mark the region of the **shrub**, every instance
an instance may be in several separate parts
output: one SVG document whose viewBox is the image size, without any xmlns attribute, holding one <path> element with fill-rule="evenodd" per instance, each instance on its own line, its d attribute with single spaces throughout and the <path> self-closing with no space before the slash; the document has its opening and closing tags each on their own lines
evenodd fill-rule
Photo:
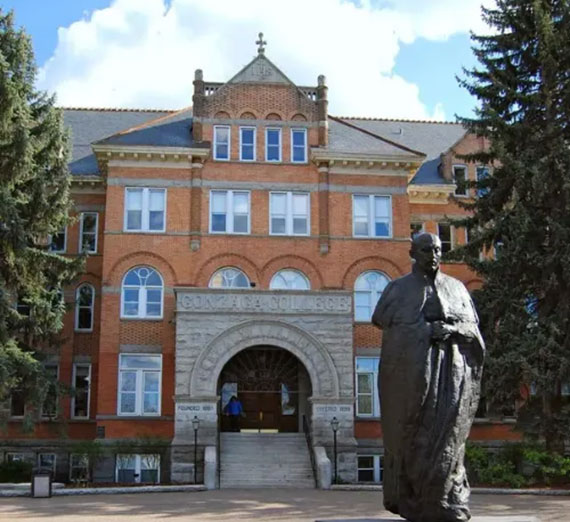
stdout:
<svg viewBox="0 0 570 522">
<path fill-rule="evenodd" d="M 0 483 L 19 482 L 28 482 L 31 480 L 32 466 L 31 462 L 21 461 L 7 461 L 0 464 Z"/>
</svg>

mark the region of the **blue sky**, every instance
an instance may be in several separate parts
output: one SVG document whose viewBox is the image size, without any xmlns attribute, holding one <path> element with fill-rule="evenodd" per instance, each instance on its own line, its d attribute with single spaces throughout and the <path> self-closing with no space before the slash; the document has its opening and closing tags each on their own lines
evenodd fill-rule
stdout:
<svg viewBox="0 0 570 522">
<path fill-rule="evenodd" d="M 470 116 L 475 102 L 468 93 L 458 86 L 455 78 L 463 66 L 472 67 L 475 63 L 470 47 L 468 30 L 484 30 L 479 18 L 479 0 L 402 0 L 392 1 L 296 0 L 216 0 L 107 0 L 0 0 L 3 9 L 14 9 L 17 24 L 22 25 L 32 37 L 39 70 L 38 86 L 56 93 L 60 104 L 66 106 L 113 106 L 175 108 L 189 105 L 193 70 L 202 67 L 206 80 L 217 81 L 227 80 L 254 56 L 256 33 L 263 29 L 268 41 L 267 54 L 292 80 L 301 85 L 315 84 L 318 74 L 325 73 L 328 82 L 331 114 L 358 116 L 454 120 L 456 115 Z M 315 30 L 315 16 L 324 21 L 319 30 Z M 298 14 L 302 9 L 306 15 L 300 18 Z"/>
</svg>

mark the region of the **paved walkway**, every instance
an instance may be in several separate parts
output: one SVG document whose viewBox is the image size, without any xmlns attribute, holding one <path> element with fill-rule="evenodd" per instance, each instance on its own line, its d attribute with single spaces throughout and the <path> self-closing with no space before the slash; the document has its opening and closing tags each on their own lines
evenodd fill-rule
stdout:
<svg viewBox="0 0 570 522">
<path fill-rule="evenodd" d="M 281 522 L 285 521 L 306 522 L 320 520 L 376 518 L 392 516 L 381 508 L 381 493 L 370 491 L 331 491 L 288 489 L 253 489 L 247 490 L 225 490 L 185 493 L 164 493 L 84 496 L 78 497 L 55 497 L 51 499 L 13 498 L 0 498 L 0 522 L 20 522 L 54 520 L 58 522 L 103 522 L 154 521 L 158 520 L 204 522 L 239 522 L 248 521 Z M 474 516 L 497 516 L 530 515 L 538 517 L 542 522 L 570 521 L 570 497 L 491 495 L 472 495 L 471 507 Z"/>
</svg>

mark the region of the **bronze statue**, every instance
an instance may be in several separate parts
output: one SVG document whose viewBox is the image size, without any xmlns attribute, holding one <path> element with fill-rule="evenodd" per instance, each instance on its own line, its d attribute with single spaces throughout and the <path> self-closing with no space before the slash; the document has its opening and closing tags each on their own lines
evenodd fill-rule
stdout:
<svg viewBox="0 0 570 522">
<path fill-rule="evenodd" d="M 470 491 L 463 462 L 465 445 L 478 405 L 485 348 L 478 326 L 478 318 L 469 294 L 462 282 L 440 272 L 441 243 L 437 235 L 423 234 L 414 238 L 410 254 L 415 262 L 411 273 L 393 281 L 386 287 L 372 317 L 373 323 L 383 329 L 382 357 L 379 381 L 384 447 L 384 504 L 387 509 L 413 522 L 452 522 L 470 520 L 468 504 Z"/>
</svg>

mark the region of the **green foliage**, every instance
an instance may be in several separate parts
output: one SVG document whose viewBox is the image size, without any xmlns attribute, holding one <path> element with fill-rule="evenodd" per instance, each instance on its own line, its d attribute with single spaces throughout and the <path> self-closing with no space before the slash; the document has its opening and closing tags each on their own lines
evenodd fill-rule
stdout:
<svg viewBox="0 0 570 522">
<path fill-rule="evenodd" d="M 470 244 L 451 253 L 452 258 L 465 260 L 485 281 L 483 288 L 475 295 L 488 350 L 484 384 L 495 409 L 511 408 L 520 395 L 521 383 L 535 383 L 537 392 L 537 402 L 528 413 L 533 422 L 522 423 L 520 427 L 536 437 L 545 439 L 551 449 L 561 449 L 568 430 L 570 413 L 561 393 L 562 385 L 570 380 L 570 124 L 570 3 L 566 0 L 498 0 L 496 9 L 483 9 L 483 17 L 493 30 L 493 34 L 473 36 L 475 54 L 480 66 L 465 73 L 467 78 L 460 82 L 480 102 L 474 119 L 461 119 L 471 132 L 490 141 L 490 150 L 466 156 L 467 160 L 492 166 L 491 175 L 479 182 L 472 182 L 471 187 L 479 190 L 479 197 L 472 202 L 457 202 L 473 212 L 472 216 L 455 224 L 469 227 Z M 480 260 L 480 251 L 491 251 L 500 242 L 500 255 L 492 259 Z"/>
<path fill-rule="evenodd" d="M 0 463 L 0 483 L 8 483 L 29 482 L 32 474 L 32 463 L 25 461 L 7 461 Z"/>
<path fill-rule="evenodd" d="M 57 346 L 57 334 L 61 328 L 65 307 L 60 293 L 63 287 L 71 282 L 82 265 L 83 258 L 69 259 L 49 251 L 48 238 L 62 229 L 69 221 L 68 213 L 71 204 L 69 194 L 71 178 L 67 168 L 68 156 L 68 136 L 64 129 L 61 111 L 54 107 L 54 98 L 35 90 L 36 69 L 30 41 L 23 31 L 15 28 L 12 13 L 5 14 L 0 8 L 0 401 L 8 399 L 12 390 L 19 388 L 29 403 L 35 404 L 37 412 L 51 385 L 36 355 L 39 349 Z M 17 301 L 28 306 L 27 314 L 15 307 Z"/>
<path fill-rule="evenodd" d="M 491 451 L 479 446 L 471 444 L 466 445 L 466 464 L 469 471 L 469 479 L 474 484 L 520 488 L 526 486 L 541 485 L 570 485 L 570 457 L 566 457 L 547 451 L 543 446 L 514 443 L 506 446 L 496 451 Z"/>
</svg>

